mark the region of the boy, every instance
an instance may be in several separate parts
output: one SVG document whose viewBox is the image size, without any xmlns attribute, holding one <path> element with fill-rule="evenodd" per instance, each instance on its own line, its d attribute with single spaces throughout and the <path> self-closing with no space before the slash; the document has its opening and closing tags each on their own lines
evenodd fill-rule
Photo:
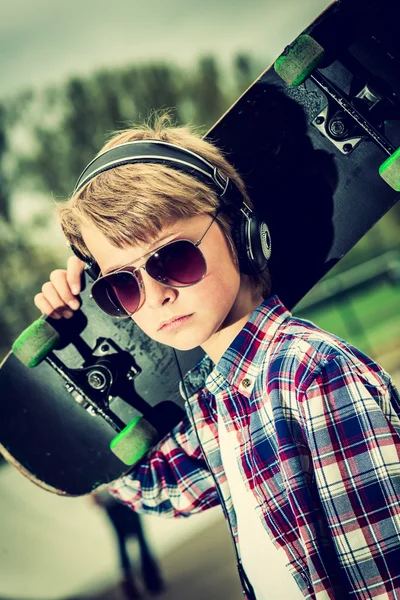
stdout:
<svg viewBox="0 0 400 600">
<path fill-rule="evenodd" d="M 83 173 L 71 200 L 59 208 L 60 223 L 71 246 L 87 261 L 96 262 L 102 274 L 91 290 L 100 307 L 113 316 L 129 316 L 150 338 L 183 351 L 201 345 L 207 357 L 185 379 L 182 386 L 188 415 L 127 475 L 114 483 L 110 493 L 139 512 L 185 517 L 221 503 L 234 541 L 240 575 L 246 598 L 275 599 L 285 587 L 285 597 L 322 599 L 367 598 L 391 599 L 400 597 L 400 397 L 386 372 L 358 350 L 307 321 L 294 319 L 276 296 L 271 296 L 267 262 L 269 247 L 265 225 L 257 221 L 242 180 L 216 147 L 196 136 L 186 128 L 170 127 L 165 116 L 152 127 L 128 130 L 115 136 Z M 72 256 L 67 269 L 54 271 L 34 302 L 43 313 L 68 318 L 78 306 L 79 279 L 84 263 Z M 155 156 L 165 151 L 169 160 Z M 125 159 L 131 148 L 135 158 Z"/>
</svg>

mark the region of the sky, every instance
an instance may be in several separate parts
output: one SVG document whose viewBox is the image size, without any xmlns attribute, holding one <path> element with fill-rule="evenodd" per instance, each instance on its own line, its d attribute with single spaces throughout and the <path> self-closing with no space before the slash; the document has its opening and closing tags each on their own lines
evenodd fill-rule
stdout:
<svg viewBox="0 0 400 600">
<path fill-rule="evenodd" d="M 187 64 L 205 54 L 214 54 L 223 62 L 228 62 L 237 51 L 248 52 L 265 61 L 265 67 L 329 4 L 329 0 L 110 0 L 15 0 L 4 5 L 0 22 L 0 98 L 8 98 L 27 88 L 38 88 L 58 83 L 73 75 L 86 74 L 104 67 L 109 68 L 153 60 L 164 60 Z"/>
</svg>

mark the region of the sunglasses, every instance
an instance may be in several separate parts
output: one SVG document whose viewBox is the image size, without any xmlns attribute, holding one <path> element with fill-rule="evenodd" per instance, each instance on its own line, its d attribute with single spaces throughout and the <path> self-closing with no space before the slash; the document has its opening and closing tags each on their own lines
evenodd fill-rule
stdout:
<svg viewBox="0 0 400 600">
<path fill-rule="evenodd" d="M 205 258 L 199 247 L 206 234 L 214 222 L 218 213 L 216 213 L 201 238 L 196 243 L 186 239 L 173 240 L 137 260 L 146 259 L 143 265 L 135 268 L 132 263 L 110 273 L 100 276 L 93 284 L 91 290 L 91 296 L 97 304 L 104 312 L 113 317 L 122 318 L 130 317 L 142 306 L 145 296 L 144 284 L 138 270 L 144 269 L 148 275 L 162 285 L 175 288 L 188 287 L 199 283 L 205 276 L 207 272 L 207 266 Z"/>
</svg>

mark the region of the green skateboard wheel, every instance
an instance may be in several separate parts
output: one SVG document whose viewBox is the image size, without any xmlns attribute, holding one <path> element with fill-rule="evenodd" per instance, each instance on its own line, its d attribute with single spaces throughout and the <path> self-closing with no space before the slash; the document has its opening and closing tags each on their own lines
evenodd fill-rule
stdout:
<svg viewBox="0 0 400 600">
<path fill-rule="evenodd" d="M 277 74 L 290 86 L 295 87 L 303 83 L 321 62 L 325 54 L 323 47 L 315 40 L 310 36 L 305 34 L 298 37 L 282 54 L 275 62 L 274 67 Z"/>
<path fill-rule="evenodd" d="M 159 436 L 156 430 L 147 420 L 142 417 L 136 417 L 111 441 L 110 448 L 115 455 L 125 464 L 131 466 L 140 460 L 159 440 Z"/>
<path fill-rule="evenodd" d="M 14 343 L 12 349 L 15 356 L 26 366 L 30 368 L 35 367 L 41 363 L 49 353 L 58 345 L 60 337 L 57 331 L 44 319 L 40 318 L 34 322 L 24 330 Z"/>
<path fill-rule="evenodd" d="M 400 193 L 400 147 L 381 165 L 379 169 L 379 173 L 386 183 L 396 191 Z"/>
</svg>

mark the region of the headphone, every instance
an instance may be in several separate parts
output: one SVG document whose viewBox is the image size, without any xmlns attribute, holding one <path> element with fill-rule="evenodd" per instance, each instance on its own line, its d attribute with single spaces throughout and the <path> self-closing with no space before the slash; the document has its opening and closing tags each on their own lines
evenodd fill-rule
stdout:
<svg viewBox="0 0 400 600">
<path fill-rule="evenodd" d="M 171 143 L 155 140 L 140 140 L 121 144 L 106 151 L 94 158 L 83 171 L 75 186 L 73 196 L 96 176 L 108 170 L 127 164 L 144 163 L 161 164 L 194 177 L 214 189 L 220 199 L 223 208 L 228 210 L 233 219 L 232 228 L 232 236 L 238 256 L 240 271 L 255 276 L 265 269 L 271 254 L 271 239 L 267 224 L 253 211 L 245 203 L 240 191 L 229 178 L 224 175 L 214 166 L 198 154 Z M 72 251 L 80 258 L 88 262 L 75 248 L 71 246 Z"/>
</svg>

